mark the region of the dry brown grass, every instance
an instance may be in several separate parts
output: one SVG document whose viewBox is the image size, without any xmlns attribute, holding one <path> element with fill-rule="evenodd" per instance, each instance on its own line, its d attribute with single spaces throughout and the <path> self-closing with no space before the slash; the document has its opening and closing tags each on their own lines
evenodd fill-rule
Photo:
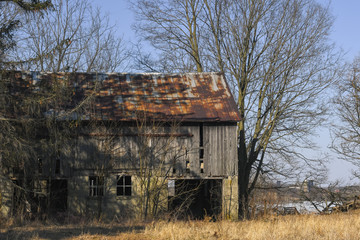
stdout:
<svg viewBox="0 0 360 240">
<path fill-rule="evenodd" d="M 0 239 L 31 239 L 80 240 L 107 239 L 111 240 L 116 239 L 154 239 L 158 240 L 167 239 L 244 239 L 284 239 L 288 240 L 303 239 L 337 239 L 360 239 L 360 211 L 355 212 L 334 214 L 332 215 L 313 215 L 291 216 L 270 217 L 258 220 L 240 222 L 222 221 L 215 222 L 197 221 L 159 222 L 147 224 L 129 224 L 125 225 L 115 224 L 99 224 L 75 226 L 76 225 L 55 226 L 35 225 L 23 227 L 12 227 L 0 230 Z"/>
<path fill-rule="evenodd" d="M 360 239 L 360 212 L 346 213 L 323 216 L 315 215 L 291 216 L 277 217 L 251 221 L 239 222 L 234 222 L 224 221 L 212 223 L 194 222 L 159 223 L 152 226 L 148 226 L 145 231 L 145 236 L 150 236 L 155 239 L 245 239 L 257 240 L 264 239 L 282 239 L 286 240 L 305 239 Z"/>
</svg>

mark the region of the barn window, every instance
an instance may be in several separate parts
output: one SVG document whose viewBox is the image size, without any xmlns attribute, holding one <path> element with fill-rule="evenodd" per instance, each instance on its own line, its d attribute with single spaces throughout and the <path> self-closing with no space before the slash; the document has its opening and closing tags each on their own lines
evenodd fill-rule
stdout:
<svg viewBox="0 0 360 240">
<path fill-rule="evenodd" d="M 200 123 L 199 130 L 200 140 L 200 144 L 199 142 L 200 147 L 203 147 L 204 146 L 204 142 L 203 138 L 204 140 L 203 131 L 203 123 Z"/>
<path fill-rule="evenodd" d="M 104 190 L 104 177 L 96 176 L 90 176 L 89 179 L 89 196 L 103 196 Z"/>
<path fill-rule="evenodd" d="M 199 132 L 200 136 L 199 151 L 199 159 L 200 161 L 199 160 L 200 166 L 200 173 L 204 173 L 204 136 L 203 125 L 204 124 L 200 123 L 200 127 Z"/>
<path fill-rule="evenodd" d="M 55 174 L 60 174 L 60 159 L 56 159 L 55 166 Z"/>
<path fill-rule="evenodd" d="M 41 158 L 38 158 L 38 173 L 41 174 L 43 169 L 43 165 L 42 160 Z"/>
<path fill-rule="evenodd" d="M 131 196 L 132 192 L 132 185 L 131 176 L 125 175 L 121 176 L 118 176 L 117 179 L 117 196 Z"/>
</svg>

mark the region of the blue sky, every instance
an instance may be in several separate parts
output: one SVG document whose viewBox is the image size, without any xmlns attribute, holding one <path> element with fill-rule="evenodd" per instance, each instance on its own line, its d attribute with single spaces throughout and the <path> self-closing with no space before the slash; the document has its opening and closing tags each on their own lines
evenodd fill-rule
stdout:
<svg viewBox="0 0 360 240">
<path fill-rule="evenodd" d="M 355 56 L 360 53 L 360 0 L 317 0 L 321 3 L 330 3 L 330 10 L 335 17 L 335 21 L 333 31 L 330 37 L 337 45 L 339 47 L 343 48 L 346 53 L 346 59 L 350 61 Z M 118 33 L 124 36 L 126 40 L 132 40 L 135 36 L 131 29 L 131 25 L 134 21 L 134 17 L 129 8 L 128 0 L 90 0 L 96 5 L 101 7 L 103 11 L 109 15 L 112 22 L 116 24 L 118 28 Z"/>
<path fill-rule="evenodd" d="M 330 37 L 338 46 L 343 48 L 346 52 L 346 60 L 351 61 L 355 56 L 359 55 L 360 51 L 360 12 L 360 0 L 333 0 L 330 4 L 330 9 L 335 17 L 335 21 L 333 31 Z M 324 0 L 322 2 L 329 2 Z"/>
<path fill-rule="evenodd" d="M 342 48 L 345 52 L 344 60 L 350 62 L 356 56 L 360 54 L 360 0 L 316 0 L 321 3 L 330 3 L 330 11 L 335 18 L 333 29 L 330 38 L 336 45 L 338 47 Z M 109 15 L 111 22 L 117 25 L 117 30 L 118 34 L 123 35 L 125 40 L 135 41 L 135 34 L 131 29 L 131 25 L 134 21 L 134 16 L 130 10 L 129 5 L 127 0 L 90 0 L 96 5 L 101 7 L 103 11 Z M 332 163 L 330 165 L 330 173 L 329 180 L 342 179 L 345 184 L 350 181 L 351 175 L 351 165 L 345 162 L 339 160 L 333 155 Z M 321 145 L 326 151 L 326 145 L 328 145 L 330 141 L 327 133 L 320 133 L 319 141 L 322 141 Z"/>
<path fill-rule="evenodd" d="M 125 40 L 132 40 L 135 36 L 134 32 L 131 30 L 131 26 L 134 22 L 134 16 L 129 8 L 128 0 L 89 0 L 92 2 L 97 6 L 101 7 L 102 11 L 109 15 L 111 22 L 117 25 L 117 31 L 119 34 L 124 36 Z"/>
</svg>

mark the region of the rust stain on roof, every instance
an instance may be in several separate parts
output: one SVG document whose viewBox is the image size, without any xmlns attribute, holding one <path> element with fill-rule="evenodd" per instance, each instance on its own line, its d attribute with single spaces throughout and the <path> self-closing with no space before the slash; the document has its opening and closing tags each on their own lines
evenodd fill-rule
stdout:
<svg viewBox="0 0 360 240">
<path fill-rule="evenodd" d="M 63 110 L 68 110 L 72 107 L 74 107 L 87 97 L 92 95 L 94 101 L 91 107 L 81 114 L 82 119 L 97 119 L 127 121 L 135 119 L 140 113 L 147 117 L 159 120 L 165 120 L 174 119 L 184 121 L 236 122 L 240 120 L 240 116 L 235 102 L 228 86 L 222 74 L 216 73 L 159 74 L 140 74 L 104 73 L 99 74 L 93 73 L 50 73 L 28 72 L 15 72 L 12 76 L 20 89 L 12 92 L 15 96 L 20 91 L 25 91 L 30 88 L 33 92 L 52 81 L 63 81 L 73 92 L 73 97 L 70 104 L 69 102 Z"/>
</svg>

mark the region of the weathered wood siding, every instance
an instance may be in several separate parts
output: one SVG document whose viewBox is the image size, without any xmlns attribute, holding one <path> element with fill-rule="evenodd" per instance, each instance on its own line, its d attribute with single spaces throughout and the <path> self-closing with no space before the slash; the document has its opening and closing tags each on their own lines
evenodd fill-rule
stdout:
<svg viewBox="0 0 360 240">
<path fill-rule="evenodd" d="M 136 127 L 130 127 L 122 129 L 89 131 L 71 140 L 68 145 L 63 147 L 63 153 L 61 165 L 61 171 L 62 175 L 69 176 L 73 175 L 73 172 L 79 170 L 93 170 L 94 172 L 105 170 L 115 171 L 138 170 L 143 167 L 150 167 L 163 172 L 172 177 L 196 177 L 194 178 L 225 176 L 237 175 L 236 125 L 204 125 L 202 137 L 203 147 L 200 146 L 200 124 L 188 126 L 181 126 L 174 132 L 166 127 L 156 130 L 156 132 L 147 131 L 151 136 L 139 136 L 128 134 L 137 132 Z M 169 136 L 153 136 L 150 134 L 169 134 Z M 204 149 L 203 159 L 200 159 L 200 149 Z M 200 160 L 203 160 L 204 166 L 202 170 Z M 144 163 L 144 157 L 146 165 L 140 165 L 140 162 Z"/>
<path fill-rule="evenodd" d="M 208 126 L 204 125 L 204 164 L 205 168 L 204 171 L 206 176 L 232 176 L 237 175 L 237 161 L 236 132 L 236 126 L 223 126 L 219 125 L 215 126 Z"/>
</svg>

